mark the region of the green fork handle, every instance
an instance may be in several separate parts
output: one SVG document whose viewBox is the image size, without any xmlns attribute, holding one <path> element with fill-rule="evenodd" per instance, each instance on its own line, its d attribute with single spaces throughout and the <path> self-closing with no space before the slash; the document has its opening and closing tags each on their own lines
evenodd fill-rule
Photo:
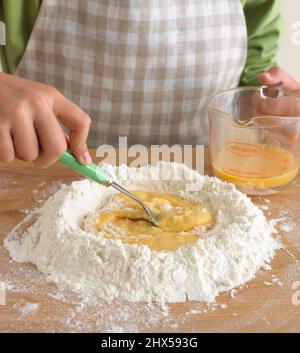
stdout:
<svg viewBox="0 0 300 353">
<path fill-rule="evenodd" d="M 95 164 L 93 163 L 86 165 L 81 164 L 70 151 L 65 151 L 61 156 L 59 159 L 60 162 L 81 174 L 86 176 L 94 181 L 103 185 L 109 186 L 111 182 L 111 178 L 107 172 Z"/>
</svg>

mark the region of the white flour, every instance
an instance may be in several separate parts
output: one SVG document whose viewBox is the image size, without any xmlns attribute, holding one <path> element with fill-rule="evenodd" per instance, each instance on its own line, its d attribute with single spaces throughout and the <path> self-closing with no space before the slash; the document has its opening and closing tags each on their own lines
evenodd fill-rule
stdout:
<svg viewBox="0 0 300 353">
<path fill-rule="evenodd" d="M 158 167 L 130 168 L 123 165 L 118 168 L 107 165 L 104 167 L 128 189 L 140 189 L 174 193 L 191 200 L 200 200 L 207 204 L 214 213 L 216 222 L 213 228 L 194 244 L 188 245 L 171 252 L 152 252 L 147 246 L 127 245 L 118 240 L 107 240 L 83 229 L 84 217 L 101 205 L 105 205 L 115 191 L 86 180 L 73 182 L 70 186 L 65 185 L 38 210 L 39 217 L 35 224 L 28 229 L 28 235 L 21 240 L 12 240 L 9 236 L 5 241 L 5 246 L 14 260 L 20 262 L 31 262 L 37 266 L 40 271 L 48 275 L 49 281 L 56 283 L 60 288 L 83 292 L 87 290 L 92 291 L 101 298 L 107 300 L 118 299 L 134 301 L 178 302 L 189 300 L 212 302 L 220 292 L 228 291 L 252 279 L 259 268 L 266 267 L 281 244 L 272 237 L 273 227 L 266 219 L 260 209 L 254 205 L 248 197 L 237 191 L 233 185 L 222 182 L 217 179 L 201 175 L 183 165 L 161 162 Z M 156 173 L 160 167 L 164 176 L 173 171 L 178 173 L 184 170 L 186 179 L 182 180 L 145 180 L 149 170 Z M 198 188 L 198 191 L 186 191 L 186 187 L 191 179 Z"/>
<path fill-rule="evenodd" d="M 13 307 L 13 308 L 18 310 L 23 314 L 27 314 L 37 310 L 38 308 L 38 304 L 34 303 L 30 303 L 24 302 L 26 303 L 16 303 Z"/>
</svg>

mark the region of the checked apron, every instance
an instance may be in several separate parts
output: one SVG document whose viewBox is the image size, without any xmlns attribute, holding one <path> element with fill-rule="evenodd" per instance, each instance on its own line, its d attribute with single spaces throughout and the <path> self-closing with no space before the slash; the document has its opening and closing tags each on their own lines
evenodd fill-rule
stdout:
<svg viewBox="0 0 300 353">
<path fill-rule="evenodd" d="M 128 136 L 128 145 L 137 144 L 149 145 L 154 144 L 206 144 L 208 139 L 207 122 L 205 105 L 209 97 L 218 91 L 237 86 L 246 61 L 247 36 L 245 20 L 241 0 L 65 0 L 43 0 L 40 11 L 26 49 L 17 70 L 17 75 L 54 86 L 88 113 L 93 119 L 88 141 L 89 147 L 97 147 L 102 144 L 118 144 L 118 136 Z"/>
</svg>

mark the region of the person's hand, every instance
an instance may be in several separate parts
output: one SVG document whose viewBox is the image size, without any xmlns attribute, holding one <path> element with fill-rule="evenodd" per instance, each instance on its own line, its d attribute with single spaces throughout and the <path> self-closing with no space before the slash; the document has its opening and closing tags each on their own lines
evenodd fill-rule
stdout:
<svg viewBox="0 0 300 353">
<path fill-rule="evenodd" d="M 265 114 L 277 116 L 281 116 L 300 117 L 300 99 L 297 100 L 295 97 L 289 96 L 284 96 L 277 100 L 272 98 L 268 99 L 260 99 L 257 97 L 255 97 L 255 106 L 257 111 L 261 114 Z M 286 90 L 292 91 L 300 96 L 300 84 L 283 70 L 277 67 L 273 67 L 267 71 L 269 72 L 262 73 L 257 77 L 262 85 L 275 85 L 281 83 Z"/>
<path fill-rule="evenodd" d="M 285 72 L 285 71 L 278 67 L 272 67 L 266 72 L 259 74 L 258 78 L 261 84 L 264 85 L 273 85 L 277 84 L 281 82 L 283 83 L 285 89 L 292 91 L 299 91 L 300 93 L 300 84 L 291 76 Z"/>
<path fill-rule="evenodd" d="M 12 76 L 4 73 L 0 73 L 0 161 L 8 162 L 16 158 L 26 161 L 31 161 L 36 165 L 40 167 L 46 167 L 54 163 L 67 148 L 67 140 L 71 150 L 79 161 L 83 164 L 91 163 L 91 159 L 87 148 L 86 141 L 90 125 L 90 117 L 76 105 L 62 95 L 59 91 L 52 87 L 47 85 Z M 69 131 L 69 136 L 66 137 L 59 123 L 59 120 Z"/>
<path fill-rule="evenodd" d="M 271 99 L 273 98 L 261 99 L 255 95 L 253 102 L 256 111 L 261 115 L 265 114 L 268 115 L 288 117 L 300 117 L 300 99 L 297 100 L 295 97 L 285 96 L 277 100 Z M 262 73 L 257 77 L 262 85 L 275 85 L 281 83 L 285 89 L 293 92 L 300 96 L 300 85 L 294 78 L 278 67 L 272 67 L 266 72 Z M 279 141 L 284 140 L 284 144 L 286 145 L 290 142 L 299 138 L 300 128 L 300 120 L 291 120 L 288 124 L 283 120 L 275 120 L 278 127 L 272 129 L 271 133 L 274 135 L 271 137 Z"/>
</svg>

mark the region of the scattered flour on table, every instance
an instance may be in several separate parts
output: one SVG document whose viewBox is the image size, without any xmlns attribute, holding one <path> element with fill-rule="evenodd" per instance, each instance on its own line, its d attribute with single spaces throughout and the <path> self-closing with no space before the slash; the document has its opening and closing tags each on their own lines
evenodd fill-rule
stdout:
<svg viewBox="0 0 300 353">
<path fill-rule="evenodd" d="M 280 230 L 287 233 L 292 231 L 294 229 L 295 225 L 295 224 L 294 220 L 290 218 L 286 218 L 283 224 L 282 222 L 279 227 Z"/>
<path fill-rule="evenodd" d="M 62 290 L 67 289 L 83 293 L 90 291 L 99 298 L 108 301 L 118 299 L 134 302 L 181 302 L 187 300 L 193 300 L 211 303 L 219 293 L 232 290 L 255 277 L 255 273 L 261 268 L 270 269 L 270 261 L 281 246 L 280 242 L 271 235 L 275 232 L 273 224 L 267 221 L 261 210 L 251 202 L 250 198 L 236 190 L 234 186 L 214 178 L 203 176 L 181 164 L 161 162 L 156 167 L 129 168 L 124 165 L 117 167 L 108 165 L 104 166 L 114 178 L 127 188 L 174 193 L 189 200 L 200 201 L 209 206 L 215 217 L 215 226 L 193 244 L 187 245 L 171 252 L 156 252 L 143 245 L 129 245 L 117 240 L 105 239 L 85 230 L 83 226 L 85 217 L 90 213 L 104 206 L 116 192 L 110 188 L 106 188 L 88 180 L 77 181 L 69 185 L 63 185 L 60 190 L 47 200 L 41 208 L 37 210 L 39 217 L 33 226 L 29 228 L 27 236 L 19 240 L 15 240 L 9 235 L 5 241 L 5 246 L 14 260 L 20 262 L 30 262 L 36 265 L 39 270 L 48 276 L 48 281 L 55 283 Z M 174 177 L 167 180 L 152 178 L 161 172 L 163 177 L 168 174 Z M 191 179 L 198 189 L 190 192 Z M 186 177 L 177 180 L 174 176 L 182 175 Z"/>
<path fill-rule="evenodd" d="M 25 302 L 26 303 L 20 302 L 22 303 L 17 303 L 13 305 L 13 308 L 16 309 L 23 314 L 27 314 L 37 310 L 39 306 L 38 305 L 37 303 L 33 303 Z"/>
<path fill-rule="evenodd" d="M 283 284 L 281 280 L 277 277 L 274 275 L 273 274 L 270 283 L 269 281 L 265 281 L 264 284 L 268 286 L 273 286 L 275 285 L 281 287 Z"/>
<path fill-rule="evenodd" d="M 266 205 L 260 205 L 259 208 L 264 211 L 268 210 L 270 208 Z"/>
<path fill-rule="evenodd" d="M 281 210 L 279 213 L 279 217 L 277 218 L 272 219 L 271 221 L 274 226 L 278 225 L 279 230 L 283 232 L 288 233 L 292 231 L 295 227 L 295 221 L 292 217 L 286 216 L 286 210 Z"/>
</svg>

